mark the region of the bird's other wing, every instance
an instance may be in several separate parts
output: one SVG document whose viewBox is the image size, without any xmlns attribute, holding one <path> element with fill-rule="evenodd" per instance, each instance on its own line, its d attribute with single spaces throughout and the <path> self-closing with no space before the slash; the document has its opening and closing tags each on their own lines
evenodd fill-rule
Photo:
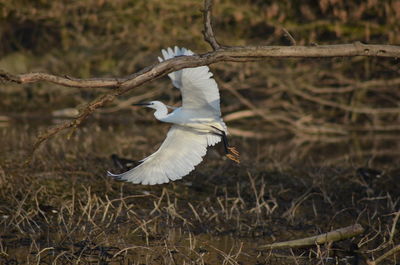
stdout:
<svg viewBox="0 0 400 265">
<path fill-rule="evenodd" d="M 182 105 L 183 109 L 196 109 L 206 111 L 211 111 L 220 116 L 220 97 L 217 82 L 212 78 L 213 74 L 209 71 L 209 67 L 205 66 L 199 66 L 201 67 L 187 68 L 173 72 L 168 75 L 171 79 L 174 86 L 180 89 L 182 94 Z M 193 55 L 194 53 L 188 49 L 175 47 L 174 50 L 167 48 L 166 50 L 162 50 L 163 58 L 158 58 L 160 62 L 179 56 L 184 56 Z"/>
<path fill-rule="evenodd" d="M 169 48 L 161 50 L 163 57 L 164 58 L 158 57 L 159 62 L 173 58 L 179 56 L 189 56 L 194 54 L 192 51 L 185 48 L 180 48 L 176 46 L 175 46 L 174 50 L 171 48 Z M 174 86 L 180 89 L 182 86 L 182 79 L 181 81 L 182 75 L 182 70 L 179 70 L 168 74 Z"/>
<path fill-rule="evenodd" d="M 191 172 L 194 168 L 197 165 L 203 160 L 203 156 L 206 154 L 208 142 L 207 141 L 207 134 L 202 134 L 188 128 L 182 127 L 174 124 L 169 131 L 165 140 L 156 152 L 144 159 L 140 165 L 124 173 L 117 175 L 108 172 L 108 175 L 119 179 L 138 184 L 151 185 L 165 183 L 179 179 Z"/>
</svg>

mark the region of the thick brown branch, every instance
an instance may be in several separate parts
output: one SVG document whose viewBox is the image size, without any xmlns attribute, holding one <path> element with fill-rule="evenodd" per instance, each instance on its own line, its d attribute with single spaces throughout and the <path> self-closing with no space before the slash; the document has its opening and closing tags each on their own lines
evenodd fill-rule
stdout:
<svg viewBox="0 0 400 265">
<path fill-rule="evenodd" d="M 204 22 L 204 31 L 203 29 L 204 40 L 210 44 L 214 51 L 220 48 L 220 44 L 217 42 L 213 31 L 212 24 L 212 0 L 205 0 L 204 5 L 204 12 L 203 16 Z"/>
<path fill-rule="evenodd" d="M 98 88 L 105 87 L 117 87 L 121 82 L 125 81 L 124 79 L 108 78 L 100 78 L 82 79 L 78 79 L 66 76 L 58 76 L 50 74 L 44 73 L 31 73 L 16 75 L 11 74 L 4 71 L 0 70 L 0 80 L 2 79 L 8 81 L 14 82 L 22 84 L 27 83 L 33 83 L 41 81 L 45 81 L 65 86 L 72 87 L 79 87 L 83 88 L 88 87 L 94 87 Z"/>
<path fill-rule="evenodd" d="M 42 73 L 31 73 L 18 75 L 14 75 L 0 70 L 0 80 L 22 83 L 31 83 L 41 81 L 45 81 L 61 85 L 85 88 L 86 87 L 124 87 L 128 90 L 143 83 L 171 72 L 185 68 L 207 65 L 224 61 L 238 62 L 264 59 L 271 58 L 322 58 L 345 57 L 361 56 L 395 58 L 400 58 L 400 46 L 388 45 L 375 45 L 363 44 L 358 42 L 353 44 L 324 45 L 318 46 L 258 46 L 236 47 L 222 47 L 215 51 L 199 55 L 180 57 L 175 58 L 150 66 L 135 74 L 124 78 L 105 78 L 77 79 L 70 77 L 65 77 Z"/>
</svg>

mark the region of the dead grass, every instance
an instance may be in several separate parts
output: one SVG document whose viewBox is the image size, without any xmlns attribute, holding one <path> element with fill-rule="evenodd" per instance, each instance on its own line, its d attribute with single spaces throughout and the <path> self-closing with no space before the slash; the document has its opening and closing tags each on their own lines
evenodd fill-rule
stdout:
<svg viewBox="0 0 400 265">
<path fill-rule="evenodd" d="M 23 132 L 18 125 L 1 129 L 2 136 L 1 145 L 6 148 L 0 153 L 1 168 L 0 211 L 0 258 L 2 262 L 70 264 L 233 264 L 310 264 L 329 264 L 333 260 L 350 262 L 376 258 L 400 242 L 397 224 L 399 201 L 398 168 L 393 167 L 400 156 L 392 156 L 388 163 L 378 152 L 367 166 L 385 170 L 385 174 L 378 178 L 356 170 L 357 167 L 364 167 L 365 157 L 349 153 L 346 159 L 328 165 L 323 157 L 313 151 L 331 150 L 330 146 L 318 145 L 318 149 L 308 148 L 306 143 L 294 149 L 292 140 L 274 143 L 258 142 L 259 150 L 253 150 L 254 143 L 244 139 L 237 142 L 244 157 L 241 166 L 234 165 L 216 153 L 209 155 L 206 161 L 195 172 L 178 182 L 154 187 L 133 185 L 114 181 L 105 177 L 104 170 L 113 168 L 110 153 L 127 154 L 135 160 L 149 153 L 154 142 L 161 141 L 164 128 L 153 125 L 136 124 L 129 128 L 115 124 L 114 128 L 90 122 L 84 129 L 78 131 L 68 140 L 59 136 L 42 148 L 29 168 L 20 167 L 21 156 L 27 149 L 37 127 L 27 126 Z M 258 247 L 273 242 L 310 236 L 359 222 L 367 230 L 362 236 L 336 243 L 303 249 L 264 251 Z M 392 140 L 375 140 L 374 147 L 393 144 Z M 289 156 L 289 151 L 305 149 L 309 151 L 298 156 Z M 371 143 L 369 138 L 358 152 L 367 152 Z M 263 157 L 277 158 L 275 162 L 267 162 Z M 346 144 L 334 143 L 338 147 L 349 148 Z M 137 135 L 143 133 L 150 142 Z"/>
</svg>

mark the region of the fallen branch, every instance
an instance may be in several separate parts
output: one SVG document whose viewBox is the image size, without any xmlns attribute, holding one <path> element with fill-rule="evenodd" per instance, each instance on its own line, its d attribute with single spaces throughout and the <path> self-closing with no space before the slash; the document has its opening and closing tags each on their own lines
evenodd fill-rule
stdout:
<svg viewBox="0 0 400 265">
<path fill-rule="evenodd" d="M 325 243 L 338 241 L 353 237 L 363 233 L 364 229 L 359 223 L 354 225 L 342 228 L 326 233 L 315 236 L 294 240 L 282 242 L 279 242 L 271 244 L 261 246 L 260 248 L 274 249 L 285 248 L 296 248 L 314 245 L 317 244 L 325 244 Z"/>
</svg>

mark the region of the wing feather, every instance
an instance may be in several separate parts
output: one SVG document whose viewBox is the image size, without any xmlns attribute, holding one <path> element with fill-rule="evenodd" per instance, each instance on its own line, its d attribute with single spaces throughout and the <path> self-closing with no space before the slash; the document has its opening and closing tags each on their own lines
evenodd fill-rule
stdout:
<svg viewBox="0 0 400 265">
<path fill-rule="evenodd" d="M 172 180 L 180 179 L 189 173 L 203 160 L 203 156 L 206 154 L 208 143 L 208 135 L 200 133 L 190 129 L 176 125 L 173 125 L 169 131 L 166 138 L 158 150 L 147 158 L 143 159 L 140 165 L 124 173 L 117 175 L 110 173 L 108 174 L 119 179 L 138 184 L 146 184 L 150 185 L 166 183 Z"/>
<path fill-rule="evenodd" d="M 220 108 L 220 97 L 217 82 L 212 78 L 213 74 L 209 70 L 209 66 L 199 66 L 201 67 L 187 68 L 168 74 L 174 86 L 180 89 L 182 94 L 182 109 L 198 109 L 203 111 L 208 110 L 211 115 L 214 114 L 221 115 Z M 175 47 L 173 51 L 171 48 L 163 49 L 162 52 L 163 58 L 159 57 L 158 58 L 160 62 L 179 56 L 187 56 L 195 54 L 188 49 Z"/>
</svg>

